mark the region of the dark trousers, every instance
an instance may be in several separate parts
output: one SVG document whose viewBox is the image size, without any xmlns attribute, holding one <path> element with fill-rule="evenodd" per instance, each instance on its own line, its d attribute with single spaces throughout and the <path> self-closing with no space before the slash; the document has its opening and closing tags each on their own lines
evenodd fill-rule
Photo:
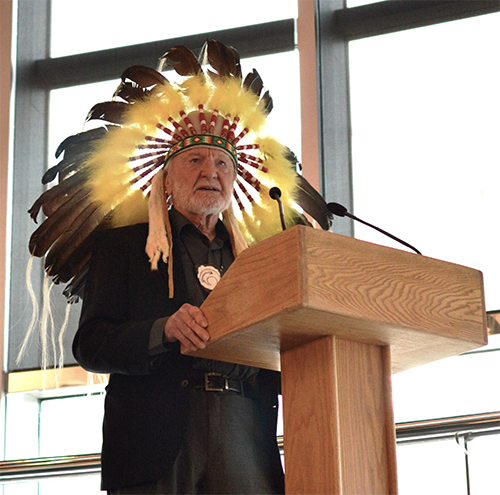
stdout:
<svg viewBox="0 0 500 495">
<path fill-rule="evenodd" d="M 173 466 L 166 470 L 165 474 L 156 484 L 122 488 L 107 492 L 111 495 L 134 494 L 258 494 L 284 494 L 284 477 L 274 434 L 272 439 L 262 429 L 259 424 L 258 401 L 231 393 L 207 392 L 203 390 L 192 390 L 191 395 L 191 411 L 186 439 Z"/>
</svg>

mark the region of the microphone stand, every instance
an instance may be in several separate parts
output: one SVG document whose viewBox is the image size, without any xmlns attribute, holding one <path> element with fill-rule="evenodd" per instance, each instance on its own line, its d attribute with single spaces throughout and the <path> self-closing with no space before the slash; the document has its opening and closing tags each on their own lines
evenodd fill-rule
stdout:
<svg viewBox="0 0 500 495">
<path fill-rule="evenodd" d="M 270 197 L 275 200 L 277 201 L 279 207 L 279 211 L 282 229 L 284 232 L 286 229 L 284 213 L 283 205 L 281 199 L 281 190 L 277 187 L 272 187 L 269 192 Z"/>
<path fill-rule="evenodd" d="M 420 251 L 408 243 L 389 233 L 380 228 L 365 221 L 348 212 L 348 210 L 342 205 L 338 203 L 328 203 L 327 207 L 332 214 L 343 217 L 346 216 L 361 223 L 370 227 L 376 230 L 394 240 L 409 248 L 418 254 L 423 255 Z"/>
</svg>

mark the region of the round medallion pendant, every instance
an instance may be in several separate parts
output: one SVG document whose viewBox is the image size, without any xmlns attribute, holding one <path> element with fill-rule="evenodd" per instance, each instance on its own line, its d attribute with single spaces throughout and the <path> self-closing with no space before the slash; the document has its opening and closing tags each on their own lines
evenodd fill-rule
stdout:
<svg viewBox="0 0 500 495">
<path fill-rule="evenodd" d="M 205 288 L 209 290 L 213 290 L 219 281 L 220 281 L 221 277 L 220 271 L 216 268 L 212 266 L 208 265 L 201 265 L 198 269 L 197 276 L 199 280 L 201 285 Z"/>
</svg>

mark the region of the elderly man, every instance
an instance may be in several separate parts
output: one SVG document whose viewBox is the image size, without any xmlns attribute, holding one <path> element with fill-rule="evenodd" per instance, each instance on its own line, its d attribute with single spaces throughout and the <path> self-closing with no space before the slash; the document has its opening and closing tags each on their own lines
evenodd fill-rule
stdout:
<svg viewBox="0 0 500 495">
<path fill-rule="evenodd" d="M 72 352 L 85 370 L 110 374 L 106 395 L 102 457 L 102 487 L 110 493 L 283 493 L 283 472 L 276 440 L 277 401 L 281 380 L 277 372 L 187 356 L 180 352 L 181 343 L 189 349 L 203 348 L 210 339 L 210 328 L 200 306 L 237 255 L 246 248 L 281 231 L 281 223 L 269 191 L 280 186 L 287 220 L 292 223 L 299 203 L 307 211 L 327 211 L 310 204 L 315 192 L 297 173 L 287 157 L 287 148 L 265 132 L 265 121 L 273 102 L 255 69 L 243 79 L 237 51 L 214 40 L 208 40 L 198 59 L 185 46 L 171 48 L 162 58 L 158 71 L 137 65 L 126 69 L 112 101 L 95 104 L 86 120 L 102 120 L 104 125 L 67 138 L 56 152 L 65 157 L 43 175 L 44 184 L 58 178 L 58 183 L 41 195 L 29 211 L 34 220 L 41 209 L 47 217 L 30 238 L 30 251 L 34 256 L 45 257 L 45 271 L 57 282 L 68 282 L 65 292 L 70 302 L 84 298 L 80 321 Z M 168 66 L 184 79 L 173 84 L 161 73 Z"/>
<path fill-rule="evenodd" d="M 74 355 L 85 369 L 111 374 L 107 390 L 102 459 L 103 486 L 111 493 L 284 493 L 283 476 L 276 440 L 277 395 L 279 391 L 279 375 L 270 371 L 180 355 L 179 342 L 191 349 L 203 348 L 209 339 L 208 324 L 199 306 L 208 293 L 196 277 L 197 266 L 209 264 L 224 272 L 233 260 L 229 236 L 218 215 L 230 205 L 235 175 L 234 160 L 225 150 L 198 145 L 172 157 L 165 169 L 165 188 L 172 206 L 169 212 L 174 247 L 173 260 L 176 295 L 173 300 L 168 298 L 167 268 L 161 262 L 158 271 L 151 271 L 144 249 L 147 233 L 146 224 L 105 231 L 95 248 L 87 281 L 80 326 L 74 342 Z M 223 391 L 225 379 L 230 387 Z"/>
</svg>

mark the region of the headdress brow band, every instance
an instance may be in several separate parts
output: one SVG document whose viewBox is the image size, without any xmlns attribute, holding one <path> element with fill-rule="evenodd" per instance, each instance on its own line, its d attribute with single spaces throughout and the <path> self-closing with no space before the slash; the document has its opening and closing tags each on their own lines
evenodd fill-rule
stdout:
<svg viewBox="0 0 500 495">
<path fill-rule="evenodd" d="M 189 136 L 183 139 L 172 146 L 168 152 L 164 163 L 166 164 L 170 158 L 187 149 L 196 146 L 210 146 L 219 148 L 229 153 L 233 161 L 233 164 L 236 170 L 238 163 L 238 157 L 236 147 L 231 144 L 228 140 L 219 136 L 211 135 L 195 135 L 193 136 Z"/>
</svg>

